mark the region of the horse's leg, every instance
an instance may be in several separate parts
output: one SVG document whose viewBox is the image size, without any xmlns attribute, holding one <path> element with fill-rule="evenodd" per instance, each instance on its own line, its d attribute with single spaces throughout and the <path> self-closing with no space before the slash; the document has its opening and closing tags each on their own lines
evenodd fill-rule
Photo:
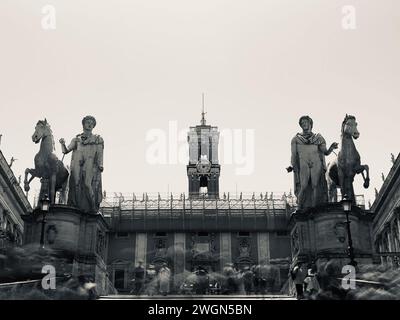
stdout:
<svg viewBox="0 0 400 320">
<path fill-rule="evenodd" d="M 349 191 L 350 195 L 351 193 L 350 199 L 352 199 L 353 203 L 356 204 L 356 195 L 355 197 L 353 182 L 354 184 L 354 175 L 351 177 L 349 177 L 349 182 L 348 180 L 349 186 L 350 193 Z"/>
<path fill-rule="evenodd" d="M 27 193 L 30 189 L 29 183 L 36 177 L 38 177 L 37 173 L 35 169 L 31 169 L 27 168 L 25 171 L 24 185 L 24 189 Z M 28 179 L 28 174 L 31 174 L 31 176 L 29 180 Z"/>
<path fill-rule="evenodd" d="M 368 188 L 369 186 L 370 181 L 369 172 L 369 166 L 367 165 L 363 165 L 364 169 L 366 173 L 366 178 L 364 180 L 364 188 Z"/>
<path fill-rule="evenodd" d="M 56 174 L 53 170 L 53 172 L 50 179 L 49 194 L 50 192 L 50 202 L 51 204 L 55 204 L 56 184 Z"/>
<path fill-rule="evenodd" d="M 362 176 L 364 181 L 364 185 L 363 183 L 364 188 L 368 188 L 369 186 L 370 179 L 369 176 L 369 166 L 367 165 L 360 165 L 356 167 L 355 170 L 356 173 L 359 174 L 361 173 Z M 364 172 L 365 170 L 366 175 L 365 177 Z"/>
<path fill-rule="evenodd" d="M 343 200 L 344 198 L 345 197 L 350 198 L 351 196 L 351 192 L 349 186 L 349 178 L 343 170 L 343 169 L 338 166 L 338 176 L 340 185 L 341 195 Z"/>
</svg>

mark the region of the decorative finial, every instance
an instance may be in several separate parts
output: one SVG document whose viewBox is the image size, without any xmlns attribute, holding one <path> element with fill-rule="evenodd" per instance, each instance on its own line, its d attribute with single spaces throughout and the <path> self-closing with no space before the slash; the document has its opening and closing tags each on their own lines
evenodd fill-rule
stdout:
<svg viewBox="0 0 400 320">
<path fill-rule="evenodd" d="M 206 112 L 204 110 L 204 93 L 202 93 L 202 114 L 201 125 L 204 126 L 206 125 L 206 121 L 205 116 Z"/>
<path fill-rule="evenodd" d="M 381 173 L 381 178 L 383 182 L 385 181 L 385 177 L 384 173 Z"/>
<path fill-rule="evenodd" d="M 391 160 L 392 164 L 394 164 L 396 159 L 395 158 L 394 154 L 392 152 L 391 154 Z"/>
</svg>

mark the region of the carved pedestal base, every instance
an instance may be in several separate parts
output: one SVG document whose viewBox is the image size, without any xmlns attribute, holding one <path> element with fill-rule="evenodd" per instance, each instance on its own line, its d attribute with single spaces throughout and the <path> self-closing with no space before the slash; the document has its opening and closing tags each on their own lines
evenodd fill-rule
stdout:
<svg viewBox="0 0 400 320">
<path fill-rule="evenodd" d="M 318 265 L 333 259 L 337 259 L 340 264 L 344 265 L 348 264 L 350 260 L 348 254 L 348 239 L 346 225 L 346 215 L 340 203 L 330 203 L 319 207 L 305 210 L 299 210 L 292 214 L 290 221 L 292 260 L 294 265 L 298 262 L 303 262 L 308 263 L 314 261 Z M 372 263 L 372 256 L 373 248 L 370 230 L 373 216 L 369 212 L 355 206 L 349 215 L 351 234 L 355 255 L 355 259 L 358 264 L 368 264 Z"/>
<path fill-rule="evenodd" d="M 106 232 L 108 227 L 103 217 L 99 214 L 93 215 L 85 214 L 74 208 L 64 205 L 53 205 L 50 209 L 45 218 L 44 231 L 44 251 L 53 258 L 51 263 L 55 264 L 57 276 L 64 272 L 72 274 L 73 277 L 83 276 L 96 282 L 96 290 L 98 294 L 107 294 L 109 281 L 104 260 L 106 252 Z M 40 252 L 40 241 L 43 225 L 43 214 L 40 210 L 36 210 L 30 215 L 24 217 L 25 227 L 25 245 L 33 249 L 37 248 Z"/>
</svg>

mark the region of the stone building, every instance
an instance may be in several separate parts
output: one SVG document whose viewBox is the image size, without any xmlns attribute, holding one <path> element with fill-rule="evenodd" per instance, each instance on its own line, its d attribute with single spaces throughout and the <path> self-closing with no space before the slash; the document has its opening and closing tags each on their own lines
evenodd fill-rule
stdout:
<svg viewBox="0 0 400 320">
<path fill-rule="evenodd" d="M 108 272 L 111 281 L 120 292 L 129 291 L 134 269 L 140 259 L 147 265 L 153 264 L 157 267 L 166 262 L 174 275 L 174 287 L 177 288 L 183 280 L 181 276 L 201 267 L 211 272 L 221 272 L 226 263 L 233 263 L 239 268 L 265 263 L 274 266 L 277 273 L 274 290 L 279 291 L 287 280 L 291 254 L 290 245 L 290 237 L 287 226 L 294 199 L 286 196 L 276 198 L 272 195 L 254 195 L 246 197 L 240 196 L 233 198 L 228 194 L 221 195 L 219 188 L 219 180 L 221 167 L 218 161 L 218 145 L 219 135 L 218 128 L 207 125 L 203 113 L 201 124 L 190 128 L 188 133 L 189 159 L 187 167 L 188 185 L 188 193 L 164 198 L 144 194 L 138 200 L 134 194 L 129 199 L 125 196 L 110 202 L 107 198 L 102 202 L 101 211 L 109 227 L 106 250 L 106 257 Z"/>
<path fill-rule="evenodd" d="M 24 194 L 19 184 L 19 182 L 14 175 L 2 152 L 0 150 L 0 254 L 4 254 L 7 249 L 13 246 L 22 245 L 24 228 L 24 224 L 21 218 L 22 215 L 32 212 L 31 206 Z M 5 262 L 6 261 L 0 258 L 0 270 Z"/>
<path fill-rule="evenodd" d="M 375 215 L 375 216 L 372 226 L 372 235 L 374 242 L 374 250 L 377 257 L 377 262 L 384 264 L 388 264 L 399 268 L 400 248 L 400 154 L 399 154 L 381 188 L 371 208 Z"/>
</svg>

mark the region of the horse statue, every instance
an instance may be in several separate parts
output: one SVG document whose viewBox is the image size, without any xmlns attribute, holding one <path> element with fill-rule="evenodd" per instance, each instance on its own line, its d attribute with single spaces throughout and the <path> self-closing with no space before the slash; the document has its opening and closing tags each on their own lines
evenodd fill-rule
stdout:
<svg viewBox="0 0 400 320">
<path fill-rule="evenodd" d="M 370 180 L 369 175 L 369 169 L 368 165 L 361 165 L 360 156 L 355 146 L 353 139 L 357 139 L 360 134 L 357 127 L 356 117 L 347 114 L 342 124 L 341 133 L 341 143 L 339 152 L 337 158 L 328 165 L 326 176 L 328 184 L 328 193 L 330 202 L 337 202 L 337 187 L 340 188 L 342 197 L 346 197 L 355 203 L 355 198 L 353 184 L 354 176 L 361 173 L 364 181 L 363 187 L 368 189 Z"/>
<path fill-rule="evenodd" d="M 41 142 L 39 151 L 34 158 L 35 169 L 31 169 L 27 168 L 25 171 L 24 189 L 27 193 L 30 189 L 29 183 L 35 178 L 41 178 L 41 183 L 40 198 L 42 198 L 46 193 L 49 197 L 51 205 L 55 203 L 56 192 L 60 190 L 60 203 L 66 203 L 66 192 L 69 173 L 62 161 L 60 161 L 54 153 L 55 147 L 52 131 L 46 119 L 37 122 L 34 132 L 32 136 L 32 141 L 37 144 L 37 143 Z M 31 176 L 28 181 L 28 174 L 32 175 Z"/>
</svg>

